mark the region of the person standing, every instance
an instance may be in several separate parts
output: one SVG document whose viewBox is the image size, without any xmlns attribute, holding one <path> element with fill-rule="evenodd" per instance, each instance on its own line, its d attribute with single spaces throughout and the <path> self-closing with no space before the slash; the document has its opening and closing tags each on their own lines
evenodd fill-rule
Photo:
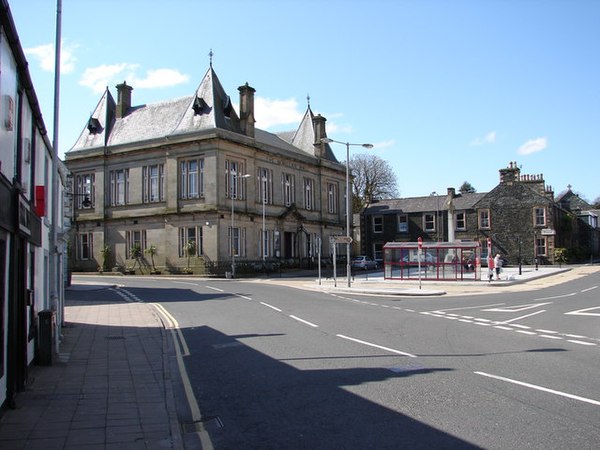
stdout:
<svg viewBox="0 0 600 450">
<path fill-rule="evenodd" d="M 494 264 L 496 275 L 496 279 L 499 280 L 500 280 L 500 275 L 502 264 L 502 260 L 500 254 L 496 254 L 495 258 L 494 259 Z"/>
<path fill-rule="evenodd" d="M 487 259 L 488 265 L 488 282 L 491 282 L 493 278 L 494 274 L 495 261 L 493 257 L 490 254 Z"/>
</svg>

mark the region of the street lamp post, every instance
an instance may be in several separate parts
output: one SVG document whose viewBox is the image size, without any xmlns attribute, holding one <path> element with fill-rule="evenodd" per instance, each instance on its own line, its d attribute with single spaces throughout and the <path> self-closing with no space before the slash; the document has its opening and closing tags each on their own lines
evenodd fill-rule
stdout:
<svg viewBox="0 0 600 450">
<path fill-rule="evenodd" d="M 351 208 L 350 180 L 349 175 L 350 170 L 349 163 L 349 146 L 360 146 L 369 149 L 373 148 L 373 144 L 356 144 L 334 140 L 329 138 L 321 138 L 321 143 L 338 143 L 346 146 L 346 239 L 346 260 L 347 286 L 351 288 L 351 273 L 350 250 L 351 235 L 350 234 Z"/>
<path fill-rule="evenodd" d="M 235 254 L 236 252 L 234 246 L 234 184 L 234 180 L 241 178 L 247 178 L 251 175 L 247 174 L 241 175 L 236 175 L 234 171 L 231 171 L 231 187 L 230 191 L 231 199 L 231 230 L 230 235 L 231 257 L 231 270 L 232 268 L 231 277 L 235 279 Z M 240 238 L 238 235 L 238 239 Z M 239 187 L 238 190 L 239 193 Z"/>
<path fill-rule="evenodd" d="M 262 180 L 262 227 L 261 238 L 262 242 L 261 246 L 262 250 L 262 254 L 263 266 L 265 266 L 265 262 L 266 254 L 267 249 L 265 244 L 266 240 L 265 217 L 265 206 L 267 199 L 267 194 L 266 190 L 267 184 L 267 179 L 263 175 Z"/>
</svg>

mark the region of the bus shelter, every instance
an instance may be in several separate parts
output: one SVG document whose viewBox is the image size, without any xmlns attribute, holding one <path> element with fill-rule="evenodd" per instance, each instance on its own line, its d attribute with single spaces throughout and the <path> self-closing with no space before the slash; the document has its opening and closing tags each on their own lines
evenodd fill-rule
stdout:
<svg viewBox="0 0 600 450">
<path fill-rule="evenodd" d="M 467 280 L 481 280 L 481 249 L 479 243 L 474 241 L 457 242 L 423 242 L 419 250 L 419 242 L 389 242 L 384 245 L 384 279 L 401 280 L 406 279 L 458 281 Z"/>
</svg>

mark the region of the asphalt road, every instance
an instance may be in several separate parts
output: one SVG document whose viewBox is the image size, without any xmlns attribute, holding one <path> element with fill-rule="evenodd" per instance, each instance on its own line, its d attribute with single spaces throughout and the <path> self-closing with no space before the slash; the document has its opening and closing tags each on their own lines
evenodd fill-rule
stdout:
<svg viewBox="0 0 600 450">
<path fill-rule="evenodd" d="M 160 303 L 177 324 L 186 376 L 215 449 L 470 448 L 514 449 L 518 448 L 571 449 L 597 448 L 600 437 L 600 358 L 600 275 L 595 274 L 540 290 L 480 295 L 407 298 L 343 295 L 295 289 L 280 285 L 232 280 L 118 278 L 122 292 L 140 301 Z"/>
</svg>

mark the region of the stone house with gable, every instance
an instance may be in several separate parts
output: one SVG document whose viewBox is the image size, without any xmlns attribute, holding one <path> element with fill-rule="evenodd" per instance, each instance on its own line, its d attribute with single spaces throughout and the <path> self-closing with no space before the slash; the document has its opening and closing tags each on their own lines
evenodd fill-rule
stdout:
<svg viewBox="0 0 600 450">
<path fill-rule="evenodd" d="M 501 253 L 511 264 L 524 263 L 533 263 L 536 258 L 541 264 L 554 262 L 554 248 L 566 248 L 574 258 L 586 260 L 599 254 L 598 238 L 600 233 L 599 229 L 581 218 L 581 214 L 566 207 L 567 198 L 555 200 L 552 188 L 546 186 L 543 175 L 524 175 L 514 161 L 507 168 L 499 169 L 500 180 L 498 185 L 488 193 L 457 193 L 454 188 L 448 188 L 446 196 L 434 195 L 422 197 L 392 199 L 375 202 L 366 209 L 361 216 L 361 252 L 380 260 L 385 242 L 415 242 L 420 237 L 425 241 L 453 242 L 463 240 L 475 241 L 480 244 L 483 258 L 487 255 L 488 238 L 492 241 L 492 253 Z M 582 205 L 573 201 L 573 207 Z"/>
<path fill-rule="evenodd" d="M 247 83 L 239 88 L 239 116 L 210 63 L 210 67 L 192 96 L 137 106 L 132 105 L 132 87 L 124 83 L 118 85 L 116 102 L 108 89 L 103 94 L 76 143 L 66 154 L 66 164 L 72 175 L 74 198 L 72 271 L 96 271 L 99 266 L 125 268 L 140 262 L 142 271 L 151 270 L 151 261 L 145 250 L 153 246 L 155 266 L 163 272 L 177 273 L 187 268 L 191 256 L 191 270 L 201 274 L 206 266 L 219 266 L 221 271 L 236 259 L 239 271 L 245 261 L 256 263 L 277 260 L 296 263 L 312 261 L 320 249 L 323 255 L 329 255 L 329 236 L 344 234 L 345 212 L 344 207 L 345 166 L 339 163 L 329 145 L 320 140 L 326 137 L 325 118 L 312 112 L 309 104 L 296 132 L 276 134 L 255 128 L 254 91 Z M 131 252 L 134 248 L 141 250 L 141 259 Z"/>
</svg>

